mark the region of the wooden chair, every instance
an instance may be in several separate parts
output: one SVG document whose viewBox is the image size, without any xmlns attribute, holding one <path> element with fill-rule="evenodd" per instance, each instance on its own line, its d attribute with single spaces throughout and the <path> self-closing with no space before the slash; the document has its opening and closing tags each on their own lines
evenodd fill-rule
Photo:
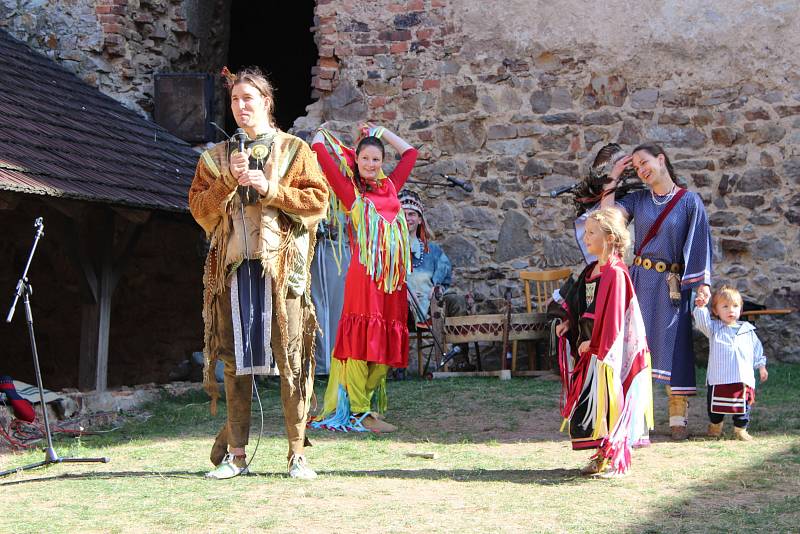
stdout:
<svg viewBox="0 0 800 534">
<path fill-rule="evenodd" d="M 520 271 L 520 279 L 523 281 L 526 298 L 526 308 L 528 313 L 536 312 L 541 313 L 546 313 L 546 305 L 555 290 L 560 288 L 564 281 L 568 279 L 572 272 L 570 268 L 557 269 L 542 271 Z M 531 371 L 535 369 L 535 362 L 536 350 L 535 343 L 531 343 L 531 349 L 528 353 L 528 366 Z M 518 342 L 515 340 L 512 344 L 512 361 L 511 372 L 515 373 L 516 369 Z M 534 305 L 531 284 L 535 282 L 536 296 L 535 305 L 536 309 L 534 311 Z"/>
<path fill-rule="evenodd" d="M 414 328 L 416 337 L 416 346 L 418 369 L 419 376 L 423 376 L 424 372 L 424 352 L 426 349 L 431 350 L 435 350 L 430 324 L 422 323 L 417 323 Z"/>
<path fill-rule="evenodd" d="M 419 377 L 424 375 L 424 353 L 427 349 L 430 355 L 435 355 L 430 361 L 434 366 L 438 365 L 440 359 L 434 338 L 434 333 L 441 330 L 441 325 L 444 321 L 444 309 L 440 307 L 439 302 L 435 299 L 430 300 L 429 320 L 424 323 L 415 323 L 412 328 L 416 338 L 416 347 Z M 413 312 L 409 309 L 409 317 L 413 317 Z"/>
</svg>

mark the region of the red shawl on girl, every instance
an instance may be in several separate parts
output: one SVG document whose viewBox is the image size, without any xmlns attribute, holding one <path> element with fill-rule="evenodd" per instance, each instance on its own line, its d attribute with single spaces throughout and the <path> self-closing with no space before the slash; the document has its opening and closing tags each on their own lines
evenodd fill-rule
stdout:
<svg viewBox="0 0 800 534">
<path fill-rule="evenodd" d="M 644 324 L 627 267 L 619 257 L 612 256 L 609 262 L 600 268 L 601 275 L 594 302 L 594 313 L 585 313 L 583 317 L 595 320 L 589 350 L 581 355 L 573 370 L 567 374 L 562 371 L 565 384 L 562 414 L 567 420 L 572 416 L 580 394 L 588 388 L 591 393 L 591 404 L 584 421 L 593 426 L 595 439 L 604 438 L 597 453 L 610 460 L 610 469 L 623 474 L 629 468 L 631 445 L 653 426 L 650 356 L 646 341 Z"/>
</svg>

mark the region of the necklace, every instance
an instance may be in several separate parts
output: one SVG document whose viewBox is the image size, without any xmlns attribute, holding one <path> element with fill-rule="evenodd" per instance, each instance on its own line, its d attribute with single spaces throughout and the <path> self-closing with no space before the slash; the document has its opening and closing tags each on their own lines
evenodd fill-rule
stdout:
<svg viewBox="0 0 800 534">
<path fill-rule="evenodd" d="M 419 240 L 414 240 L 411 246 L 411 258 L 412 268 L 416 269 L 422 265 L 425 254 L 424 252 L 424 248 Z"/>
<path fill-rule="evenodd" d="M 660 206 L 665 204 L 669 202 L 675 194 L 677 190 L 677 186 L 674 184 L 672 188 L 668 194 L 664 196 L 663 200 L 657 200 L 655 194 L 651 188 L 651 196 L 652 200 L 655 205 Z"/>
</svg>

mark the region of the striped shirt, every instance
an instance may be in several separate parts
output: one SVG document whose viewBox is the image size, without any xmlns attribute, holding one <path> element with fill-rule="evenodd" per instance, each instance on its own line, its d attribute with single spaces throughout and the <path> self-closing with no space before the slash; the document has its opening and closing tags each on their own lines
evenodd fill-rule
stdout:
<svg viewBox="0 0 800 534">
<path fill-rule="evenodd" d="M 766 358 L 764 354 L 762 345 L 755 332 L 755 328 L 750 322 L 738 322 L 731 327 L 719 320 L 711 318 L 707 306 L 694 308 L 693 314 L 697 328 L 710 339 L 710 345 L 707 378 L 707 385 L 742 383 L 751 387 L 755 388 L 755 379 L 753 369 L 766 365 Z"/>
</svg>

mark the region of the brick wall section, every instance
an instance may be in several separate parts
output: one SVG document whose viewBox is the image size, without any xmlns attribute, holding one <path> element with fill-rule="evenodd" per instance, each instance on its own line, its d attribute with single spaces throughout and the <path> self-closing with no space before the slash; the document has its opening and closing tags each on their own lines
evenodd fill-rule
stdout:
<svg viewBox="0 0 800 534">
<path fill-rule="evenodd" d="M 439 15 L 446 5 L 443 1 L 419 0 L 392 2 L 379 2 L 371 6 L 352 1 L 318 0 L 317 4 L 314 30 L 320 58 L 313 72 L 312 86 L 317 97 L 329 93 L 337 87 L 342 60 L 350 57 L 365 58 L 366 64 L 380 67 L 381 56 L 390 56 L 400 58 L 421 53 L 432 45 L 435 35 L 443 36 L 448 31 L 438 27 Z M 432 88 L 431 80 L 423 80 L 413 77 L 403 77 L 401 82 L 402 90 L 411 90 L 422 84 L 428 89 Z M 394 114 L 387 110 L 384 119 L 388 120 Z M 440 38 L 435 44 L 443 44 Z"/>
<path fill-rule="evenodd" d="M 320 57 L 316 66 L 312 68 L 312 87 L 317 94 L 331 91 L 335 85 L 339 68 L 339 61 L 336 54 L 337 33 L 336 28 L 336 15 L 331 11 L 333 0 L 318 0 L 315 12 L 315 25 L 312 29 L 315 34 L 315 39 Z"/>
<path fill-rule="evenodd" d="M 106 53 L 111 57 L 125 56 L 127 37 L 125 30 L 127 19 L 127 2 L 124 0 L 98 0 L 95 10 L 102 31 L 103 39 L 103 43 Z M 140 20 L 146 17 L 152 21 L 152 15 L 148 13 L 141 13 L 135 17 Z"/>
</svg>

